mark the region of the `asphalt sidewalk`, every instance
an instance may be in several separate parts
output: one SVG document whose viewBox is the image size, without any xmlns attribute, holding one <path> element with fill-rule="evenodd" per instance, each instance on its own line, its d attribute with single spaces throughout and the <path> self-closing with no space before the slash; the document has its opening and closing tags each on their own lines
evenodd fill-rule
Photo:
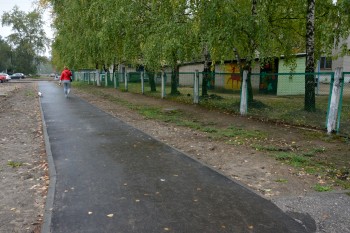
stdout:
<svg viewBox="0 0 350 233">
<path fill-rule="evenodd" d="M 41 82 L 38 87 L 43 94 L 41 102 L 50 168 L 50 184 L 42 232 L 86 233 L 119 232 L 123 233 L 132 232 L 148 233 L 159 232 L 193 233 L 216 232 L 259 232 L 263 233 L 314 232 L 307 224 L 296 221 L 273 204 L 242 185 L 226 177 L 197 161 L 117 119 L 73 95 L 65 99 L 62 89 L 52 82 Z"/>
</svg>

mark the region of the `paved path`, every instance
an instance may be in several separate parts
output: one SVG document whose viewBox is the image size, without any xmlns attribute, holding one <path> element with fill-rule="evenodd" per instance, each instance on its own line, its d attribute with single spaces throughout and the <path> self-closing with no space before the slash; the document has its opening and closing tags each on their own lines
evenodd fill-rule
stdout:
<svg viewBox="0 0 350 233">
<path fill-rule="evenodd" d="M 86 233 L 119 232 L 123 233 L 134 232 L 146 233 L 161 232 L 191 233 L 220 232 L 264 232 L 268 233 L 307 232 L 304 227 L 283 212 L 273 204 L 246 188 L 157 140 L 117 119 L 73 95 L 66 99 L 61 88 L 51 82 L 41 82 L 39 87 L 43 95 L 41 102 L 50 148 L 55 170 L 51 168 L 52 182 L 48 197 L 48 204 L 43 231 L 71 233 L 79 232 Z M 54 203 L 50 207 L 50 199 Z"/>
</svg>

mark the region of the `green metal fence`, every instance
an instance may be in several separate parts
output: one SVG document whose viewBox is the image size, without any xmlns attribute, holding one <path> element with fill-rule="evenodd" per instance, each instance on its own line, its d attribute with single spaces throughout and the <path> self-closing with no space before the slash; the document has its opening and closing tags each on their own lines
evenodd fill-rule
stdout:
<svg viewBox="0 0 350 233">
<path fill-rule="evenodd" d="M 350 135 L 350 72 L 343 72 L 343 83 L 342 90 L 341 107 L 339 125 L 339 133 L 341 134 Z"/>
<path fill-rule="evenodd" d="M 267 119 L 288 124 L 303 126 L 321 129 L 326 129 L 325 125 L 334 76 L 333 72 L 327 73 L 316 73 L 312 74 L 315 80 L 315 111 L 311 112 L 305 111 L 305 73 L 267 73 L 251 74 L 249 81 L 250 92 L 252 95 L 252 101 L 248 103 L 248 115 L 252 117 L 263 119 Z M 200 73 L 190 72 L 178 73 L 175 79 L 179 95 L 170 96 L 171 90 L 171 85 L 172 73 L 131 72 L 126 74 L 122 73 L 116 73 L 112 74 L 106 73 L 100 74 L 100 82 L 101 86 L 111 87 L 120 89 L 120 90 L 162 98 L 166 98 L 191 104 L 194 102 L 195 96 L 194 88 L 196 73 L 199 78 L 199 104 L 209 108 L 214 108 L 232 112 L 238 114 L 240 113 L 241 87 L 241 77 L 239 73 Z M 344 73 L 344 80 L 343 101 L 340 121 L 339 122 L 339 132 L 350 136 L 350 73 Z M 76 72 L 76 79 L 95 85 L 97 84 L 97 76 L 96 72 Z M 209 77 L 206 83 L 207 95 L 202 95 L 203 76 Z"/>
<path fill-rule="evenodd" d="M 319 128 L 325 128 L 325 122 L 327 115 L 330 84 L 334 73 L 317 73 L 313 74 L 315 81 L 315 111 L 309 112 L 304 109 L 311 106 L 305 106 L 305 73 L 289 73 L 267 74 L 262 73 L 260 74 L 252 74 L 251 81 L 254 95 L 253 100 L 248 106 L 248 113 L 253 116 L 266 118 L 268 119 L 295 125 L 305 126 Z"/>
</svg>

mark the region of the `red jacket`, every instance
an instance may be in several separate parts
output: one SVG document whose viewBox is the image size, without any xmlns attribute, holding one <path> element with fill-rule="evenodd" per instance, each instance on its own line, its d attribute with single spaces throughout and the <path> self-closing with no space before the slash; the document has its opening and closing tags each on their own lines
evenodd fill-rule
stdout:
<svg viewBox="0 0 350 233">
<path fill-rule="evenodd" d="M 61 74 L 60 80 L 62 81 L 66 80 L 70 80 L 70 78 L 72 75 L 71 71 L 68 69 L 64 69 Z"/>
</svg>

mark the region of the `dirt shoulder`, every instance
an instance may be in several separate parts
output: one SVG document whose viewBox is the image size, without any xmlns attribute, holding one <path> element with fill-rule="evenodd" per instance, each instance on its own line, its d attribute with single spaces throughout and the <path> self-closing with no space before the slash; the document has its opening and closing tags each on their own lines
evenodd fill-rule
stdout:
<svg viewBox="0 0 350 233">
<path fill-rule="evenodd" d="M 0 84 L 0 179 L 0 232 L 40 232 L 40 228 L 43 218 L 46 193 L 49 180 L 44 143 L 42 133 L 42 123 L 36 83 L 13 83 Z"/>
</svg>

